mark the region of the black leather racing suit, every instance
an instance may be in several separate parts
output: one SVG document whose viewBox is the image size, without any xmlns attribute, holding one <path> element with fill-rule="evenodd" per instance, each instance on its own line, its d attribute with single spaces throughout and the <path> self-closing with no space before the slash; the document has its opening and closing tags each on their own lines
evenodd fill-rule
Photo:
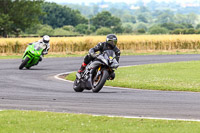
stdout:
<svg viewBox="0 0 200 133">
<path fill-rule="evenodd" d="M 101 52 L 99 53 L 102 53 L 106 50 L 113 50 L 115 52 L 116 56 L 116 59 L 119 63 L 120 54 L 120 50 L 116 47 L 118 46 L 114 46 L 114 47 L 111 45 L 105 42 L 102 42 L 98 43 L 93 49 L 92 47 L 89 51 L 89 54 L 85 56 L 84 61 L 85 64 L 87 64 L 95 58 L 91 56 L 91 54 L 96 52 L 99 51 Z"/>
</svg>

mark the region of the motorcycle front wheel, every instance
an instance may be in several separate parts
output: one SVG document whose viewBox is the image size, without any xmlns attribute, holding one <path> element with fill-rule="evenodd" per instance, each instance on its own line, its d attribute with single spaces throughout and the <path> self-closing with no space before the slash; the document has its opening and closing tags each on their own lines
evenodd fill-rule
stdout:
<svg viewBox="0 0 200 133">
<path fill-rule="evenodd" d="M 26 57 L 24 61 L 23 61 L 19 67 L 20 70 L 24 68 L 30 59 L 27 57 Z"/>
<path fill-rule="evenodd" d="M 97 80 L 96 78 L 94 82 L 93 80 L 93 84 L 94 88 L 91 90 L 95 93 L 97 93 L 101 90 L 105 83 L 109 75 L 108 71 L 107 70 L 103 70 L 101 76 L 100 74 L 98 78 L 97 76 Z"/>
<path fill-rule="evenodd" d="M 81 92 L 85 89 L 81 88 L 81 86 L 80 82 L 78 83 L 77 84 L 78 79 L 76 78 L 73 85 L 73 88 L 75 92 Z"/>
</svg>

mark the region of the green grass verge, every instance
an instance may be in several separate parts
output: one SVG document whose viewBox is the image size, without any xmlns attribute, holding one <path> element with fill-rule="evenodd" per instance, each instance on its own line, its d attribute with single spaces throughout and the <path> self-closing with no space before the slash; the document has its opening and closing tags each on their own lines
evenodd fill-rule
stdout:
<svg viewBox="0 0 200 133">
<path fill-rule="evenodd" d="M 129 51 L 122 51 L 122 55 L 121 53 L 122 57 L 124 55 L 172 55 L 187 54 L 200 54 L 200 52 L 198 51 L 182 52 L 177 51 L 175 52 L 148 52 L 140 53 L 136 53 Z M 47 55 L 44 56 L 47 58 L 63 57 L 81 57 L 86 55 L 88 53 L 86 52 L 84 53 L 83 51 L 82 53 L 76 54 L 51 54 L 51 53 Z M 12 55 L 0 55 L 0 59 L 18 59 L 22 58 L 22 55 L 24 54 L 18 55 L 20 54 L 14 54 Z"/>
<path fill-rule="evenodd" d="M 169 120 L 158 120 L 138 119 L 128 118 L 112 117 L 100 116 L 82 115 L 62 113 L 45 112 L 29 111 L 15 111 L 11 110 L 7 111 L 0 111 L 0 132 L 3 133 L 184 133 L 200 133 L 200 123 L 198 122 L 185 121 Z"/>
<path fill-rule="evenodd" d="M 174 55 L 189 54 L 200 54 L 200 51 L 195 51 L 197 50 L 192 51 L 188 51 L 182 52 L 184 51 L 178 51 L 178 50 L 173 52 L 169 51 L 160 51 L 146 52 L 141 52 L 139 53 L 135 52 L 137 53 L 130 51 L 122 51 L 122 55 Z"/>
<path fill-rule="evenodd" d="M 130 67 L 125 67 L 119 68 L 116 72 L 116 76 L 115 80 L 106 82 L 106 85 L 111 86 L 142 89 L 160 90 L 173 91 L 189 91 L 200 92 L 200 70 L 199 72 L 200 65 L 200 61 L 189 61 L 189 62 L 167 63 L 142 65 Z M 75 73 L 72 73 L 65 78 L 69 80 L 74 80 L 75 78 Z"/>
</svg>

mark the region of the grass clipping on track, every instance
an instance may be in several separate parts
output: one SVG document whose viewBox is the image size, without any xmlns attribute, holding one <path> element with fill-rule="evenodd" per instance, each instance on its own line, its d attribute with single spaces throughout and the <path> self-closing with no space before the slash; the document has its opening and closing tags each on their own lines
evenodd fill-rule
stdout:
<svg viewBox="0 0 200 133">
<path fill-rule="evenodd" d="M 31 111 L 15 111 L 9 110 L 11 111 L 0 111 L 0 129 L 1 133 L 63 133 L 120 133 L 162 133 L 182 133 L 180 132 L 195 133 L 200 132 L 200 126 L 199 122 L 184 121 L 168 120 L 158 120 L 136 119 L 129 118 L 113 117 L 100 116 L 82 115 L 62 113 L 43 112 Z"/>
<path fill-rule="evenodd" d="M 187 61 L 189 62 L 168 63 L 155 64 L 141 65 L 130 67 L 122 67 L 115 71 L 116 72 L 116 76 L 115 80 L 106 82 L 106 85 L 111 86 L 142 89 L 160 90 L 173 91 L 189 91 L 200 92 L 200 61 Z M 65 78 L 69 80 L 74 80 L 75 78 L 75 73 L 72 73 Z"/>
</svg>

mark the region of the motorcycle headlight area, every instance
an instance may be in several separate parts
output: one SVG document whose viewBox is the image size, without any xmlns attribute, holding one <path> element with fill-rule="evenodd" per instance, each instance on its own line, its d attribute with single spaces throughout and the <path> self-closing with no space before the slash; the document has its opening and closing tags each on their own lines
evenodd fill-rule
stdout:
<svg viewBox="0 0 200 133">
<path fill-rule="evenodd" d="M 113 62 L 113 60 L 111 59 L 109 59 L 109 63 L 112 64 Z"/>
<path fill-rule="evenodd" d="M 102 59 L 103 62 L 107 65 L 108 65 L 108 61 L 106 59 Z"/>
<path fill-rule="evenodd" d="M 114 60 L 111 61 L 113 61 L 111 65 L 111 68 L 118 68 L 119 66 L 119 64 L 116 60 L 115 58 Z"/>
<path fill-rule="evenodd" d="M 111 68 L 118 68 L 119 66 L 119 64 L 113 63 L 112 65 L 111 63 Z"/>
</svg>

